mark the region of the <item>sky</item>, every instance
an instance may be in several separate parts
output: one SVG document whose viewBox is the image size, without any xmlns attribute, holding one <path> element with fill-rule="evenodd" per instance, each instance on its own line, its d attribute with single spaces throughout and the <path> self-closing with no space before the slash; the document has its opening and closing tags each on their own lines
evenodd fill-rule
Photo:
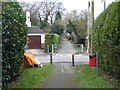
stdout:
<svg viewBox="0 0 120 90">
<path fill-rule="evenodd" d="M 63 2 L 63 4 L 67 11 L 70 12 L 72 10 L 78 10 L 79 12 L 83 10 L 88 9 L 88 1 L 92 2 L 91 1 L 93 0 L 21 0 L 19 1 L 28 2 L 41 1 L 50 1 Z M 94 10 L 95 16 L 94 14 L 95 18 L 104 10 L 104 2 L 100 2 L 103 0 L 94 0 Z M 106 7 L 110 4 L 116 0 L 106 0 Z"/>
</svg>

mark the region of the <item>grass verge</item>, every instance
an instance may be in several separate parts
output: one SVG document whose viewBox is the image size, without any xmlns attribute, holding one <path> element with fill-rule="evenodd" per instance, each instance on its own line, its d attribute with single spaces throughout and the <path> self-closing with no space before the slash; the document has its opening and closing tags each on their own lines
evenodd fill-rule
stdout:
<svg viewBox="0 0 120 90">
<path fill-rule="evenodd" d="M 16 82 L 10 84 L 9 87 L 10 88 L 38 88 L 38 84 L 39 86 L 41 82 L 42 83 L 44 79 L 48 76 L 55 66 L 56 65 L 45 65 L 41 68 L 36 68 L 38 67 L 32 68 L 26 68 L 22 71 L 21 76 L 16 80 L 18 81 L 14 81 Z"/>
<path fill-rule="evenodd" d="M 78 86 L 78 87 L 83 88 L 117 88 L 115 86 L 111 85 L 111 83 L 107 81 L 107 79 L 105 78 L 109 78 L 108 77 L 104 78 L 105 74 L 97 74 L 96 72 L 96 68 L 95 67 L 91 67 L 87 64 L 88 65 L 77 65 L 76 68 L 77 72 L 76 73 L 76 82 Z"/>
</svg>

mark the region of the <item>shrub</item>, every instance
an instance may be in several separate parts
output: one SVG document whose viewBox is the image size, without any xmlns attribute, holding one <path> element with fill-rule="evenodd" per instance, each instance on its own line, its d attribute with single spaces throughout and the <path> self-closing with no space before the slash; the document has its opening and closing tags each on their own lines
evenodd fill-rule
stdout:
<svg viewBox="0 0 120 90">
<path fill-rule="evenodd" d="M 14 79 L 19 75 L 20 71 L 21 64 L 23 59 L 24 52 L 24 48 L 26 44 L 27 36 L 26 38 L 28 29 L 25 23 L 26 19 L 25 14 L 23 11 L 22 7 L 20 6 L 18 2 L 3 2 L 2 5 L 2 46 L 3 44 L 2 49 L 2 74 L 3 78 L 2 76 L 3 87 L 5 87 L 9 81 L 13 80 Z"/>
<path fill-rule="evenodd" d="M 119 57 L 120 53 L 120 28 L 119 21 L 120 15 L 119 10 L 120 2 L 115 2 L 108 6 L 108 8 L 103 12 L 102 12 L 96 20 L 94 25 L 93 32 L 93 38 L 92 36 L 93 42 L 93 50 L 94 52 L 98 52 L 99 54 L 99 64 L 100 68 L 101 68 L 105 71 L 109 73 L 111 75 L 118 79 L 120 79 L 119 74 L 120 76 L 120 61 Z"/>
<path fill-rule="evenodd" d="M 46 34 L 45 37 L 45 51 L 47 51 L 47 45 L 49 45 L 49 50 L 51 53 L 52 49 L 52 44 L 58 46 L 60 44 L 61 40 L 60 36 L 58 34 L 48 33 L 50 34 Z"/>
</svg>

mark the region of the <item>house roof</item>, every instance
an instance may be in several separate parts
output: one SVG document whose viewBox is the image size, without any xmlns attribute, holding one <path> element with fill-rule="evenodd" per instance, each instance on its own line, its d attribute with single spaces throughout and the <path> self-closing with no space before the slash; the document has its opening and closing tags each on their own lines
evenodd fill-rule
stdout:
<svg viewBox="0 0 120 90">
<path fill-rule="evenodd" d="M 44 34 L 46 33 L 42 31 L 39 27 L 35 26 L 30 26 L 32 27 L 28 27 L 29 29 L 28 33 L 30 34 L 34 34 L 32 33 L 37 34 Z"/>
</svg>

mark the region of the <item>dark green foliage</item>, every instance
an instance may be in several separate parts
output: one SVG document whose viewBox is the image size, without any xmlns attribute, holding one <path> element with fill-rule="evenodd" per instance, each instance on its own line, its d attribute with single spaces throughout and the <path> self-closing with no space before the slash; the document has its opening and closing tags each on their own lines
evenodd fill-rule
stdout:
<svg viewBox="0 0 120 90">
<path fill-rule="evenodd" d="M 68 23 L 66 26 L 66 30 L 67 28 L 66 32 L 70 33 L 70 36 L 73 31 L 74 33 L 75 27 L 70 19 L 69 18 Z"/>
<path fill-rule="evenodd" d="M 40 28 L 43 29 L 50 27 L 49 26 L 48 20 L 49 12 L 48 15 L 46 15 L 44 20 L 40 20 Z"/>
<path fill-rule="evenodd" d="M 26 19 L 25 14 L 23 11 L 22 7 L 16 2 L 3 2 L 2 5 L 2 67 L 3 65 L 2 70 L 2 75 L 3 87 L 5 87 L 9 81 L 15 79 L 19 74 L 20 68 L 22 63 L 24 52 L 24 48 L 26 44 L 27 36 L 26 38 L 28 29 L 25 23 Z"/>
<path fill-rule="evenodd" d="M 52 44 L 58 46 L 60 44 L 61 40 L 60 36 L 58 34 L 48 33 L 50 34 L 46 34 L 45 37 L 45 51 L 47 51 L 47 45 L 49 45 L 49 50 L 51 53 L 52 49 Z"/>
<path fill-rule="evenodd" d="M 109 74 L 114 76 L 114 78 L 120 79 L 120 50 L 120 24 L 118 19 L 120 18 L 120 14 L 119 11 L 120 13 L 119 5 L 120 7 L 120 2 L 115 2 L 108 6 L 108 7 L 105 11 L 101 13 L 97 19 L 96 19 L 93 31 L 93 35 L 92 39 L 93 41 L 93 49 L 94 53 L 97 52 L 99 53 L 99 66 L 105 71 L 109 73 Z"/>
<path fill-rule="evenodd" d="M 62 34 L 64 30 L 64 26 L 58 23 L 54 23 L 51 27 L 51 32 L 54 33 L 61 35 Z"/>
<path fill-rule="evenodd" d="M 39 19 L 36 19 L 38 18 L 34 15 L 32 15 L 31 14 L 30 19 L 32 23 L 31 22 L 32 26 L 39 26 Z"/>
<path fill-rule="evenodd" d="M 61 20 L 61 13 L 58 11 L 56 14 L 55 20 Z"/>
<path fill-rule="evenodd" d="M 76 40 L 74 38 L 73 40 L 75 43 L 84 44 L 85 47 L 85 42 L 87 34 L 87 19 L 85 18 L 86 19 L 81 18 L 80 21 L 74 21 L 68 20 L 68 24 L 66 26 L 67 31 L 66 29 L 66 31 L 71 34 L 73 31 L 77 37 Z M 71 36 L 71 38 L 72 38 L 72 37 Z"/>
<path fill-rule="evenodd" d="M 49 23 L 48 23 L 44 21 L 41 23 L 40 24 L 40 28 L 43 29 L 49 28 Z"/>
</svg>

